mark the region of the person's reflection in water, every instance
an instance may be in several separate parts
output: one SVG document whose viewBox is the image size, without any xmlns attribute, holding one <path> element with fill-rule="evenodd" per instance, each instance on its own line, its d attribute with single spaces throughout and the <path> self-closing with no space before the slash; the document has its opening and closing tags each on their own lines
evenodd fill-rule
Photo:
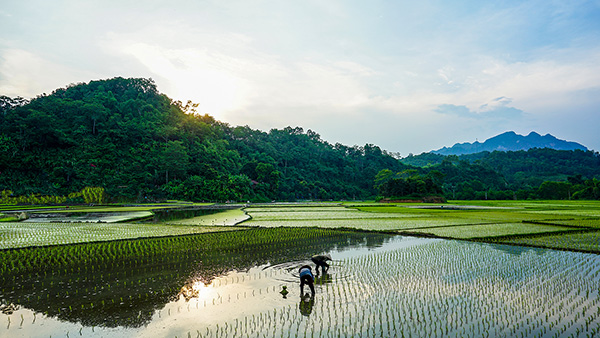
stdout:
<svg viewBox="0 0 600 338">
<path fill-rule="evenodd" d="M 310 295 L 307 292 L 300 300 L 299 309 L 301 314 L 308 317 L 312 312 L 314 304 L 315 298 Z"/>
</svg>

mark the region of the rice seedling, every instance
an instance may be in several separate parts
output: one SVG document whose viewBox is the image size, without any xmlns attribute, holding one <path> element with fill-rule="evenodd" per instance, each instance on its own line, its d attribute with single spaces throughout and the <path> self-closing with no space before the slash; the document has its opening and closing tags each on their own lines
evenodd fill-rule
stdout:
<svg viewBox="0 0 600 338">
<path fill-rule="evenodd" d="M 124 223 L 44 223 L 0 222 L 0 249 L 18 248 L 23 247 L 53 245 L 60 245 L 101 241 L 108 241 L 148 237 L 175 236 L 201 233 L 213 231 L 236 230 L 241 228 L 229 227 L 206 227 L 175 225 Z"/>
<path fill-rule="evenodd" d="M 486 212 L 461 210 L 438 212 L 439 218 L 426 209 L 396 217 L 389 215 L 369 219 L 365 212 L 335 207 L 333 215 L 325 216 L 328 206 L 287 211 L 282 206 L 270 211 L 254 208 L 265 224 L 296 223 L 290 228 L 261 228 L 236 231 L 64 245 L 0 250 L 0 301 L 23 305 L 8 328 L 0 328 L 0 335 L 11 335 L 18 329 L 31 332 L 49 327 L 60 328 L 51 335 L 64 336 L 67 332 L 93 336 L 108 336 L 116 326 L 124 335 L 149 336 L 169 336 L 235 337 L 258 336 L 302 337 L 401 336 L 596 336 L 600 331 L 600 260 L 599 255 L 473 242 L 391 236 L 372 232 L 362 233 L 328 228 L 349 225 L 362 227 L 399 229 L 413 221 L 412 229 L 462 231 L 451 236 L 485 237 L 487 241 L 543 240 L 553 244 L 565 240 L 600 243 L 590 218 L 570 219 L 560 217 L 560 210 L 574 207 L 569 203 L 553 206 L 558 212 L 532 224 L 512 221 L 523 216 L 522 210 L 495 210 L 491 218 L 502 218 L 502 222 L 474 225 L 467 223 L 484 216 Z M 314 253 L 331 252 L 335 260 L 329 274 L 318 276 L 316 297 L 311 301 L 301 300 L 298 293 L 296 266 Z M 554 230 L 573 227 L 578 220 L 584 221 L 577 232 L 550 234 Z M 285 299 L 278 291 L 285 284 L 292 293 Z M 549 208 L 547 204 L 530 203 L 528 210 Z M 310 228 L 297 225 L 313 223 Z M 270 217 L 278 213 L 284 218 Z"/>
<path fill-rule="evenodd" d="M 462 238 L 466 239 L 473 238 L 491 237 L 511 235 L 527 234 L 546 233 L 561 231 L 568 231 L 573 229 L 554 225 L 531 224 L 515 223 L 501 223 L 499 224 L 485 224 L 467 225 L 444 227 L 437 227 L 420 230 L 424 233 L 432 234 L 436 236 L 450 238 Z"/>
<path fill-rule="evenodd" d="M 260 261 L 283 261 L 295 256 L 305 257 L 313 250 L 364 242 L 365 236 L 383 241 L 384 236 L 376 234 L 357 234 L 341 231 L 310 229 L 282 229 L 264 230 L 257 229 L 241 232 L 209 233 L 202 235 L 146 239 L 35 248 L 26 248 L 0 251 L 2 270 L 0 277 L 0 298 L 25 304 L 29 307 L 68 320 L 78 321 L 90 325 L 120 325 L 135 327 L 148 320 L 156 306 L 178 297 L 194 297 L 184 293 L 182 286 L 192 280 L 199 280 L 209 283 L 217 276 L 225 271 L 244 270 Z M 263 290 L 250 290 L 248 298 L 263 294 Z M 263 278 L 263 273 L 249 276 L 251 281 Z M 215 304 L 224 304 L 224 297 L 214 299 Z M 133 316 L 135 311 L 140 311 L 140 315 Z"/>
<path fill-rule="evenodd" d="M 487 241 L 492 242 L 539 247 L 571 250 L 589 252 L 600 252 L 600 231 L 596 230 L 581 232 L 574 231 L 570 233 L 552 234 L 548 234 L 533 236 L 512 237 L 492 239 L 487 239 Z"/>
<path fill-rule="evenodd" d="M 600 321 L 598 286 L 600 279 L 600 259 L 597 255 L 462 242 L 433 240 L 407 246 L 399 246 L 396 240 L 391 242 L 383 241 L 381 249 L 374 251 L 356 251 L 340 248 L 336 255 L 343 258 L 335 260 L 328 283 L 317 285 L 318 291 L 313 303 L 305 305 L 297 296 L 283 300 L 278 292 L 267 292 L 281 283 L 281 277 L 289 274 L 284 265 L 271 264 L 236 270 L 214 278 L 211 283 L 198 286 L 198 294 L 187 301 L 181 296 L 156 313 L 143 328 L 136 326 L 144 335 L 159 336 L 160 332 L 152 334 L 152 328 L 168 325 L 181 337 L 196 331 L 204 337 L 232 336 L 241 337 L 250 335 L 291 337 L 302 336 L 328 337 L 363 336 L 385 337 L 392 336 L 510 336 L 595 335 Z M 269 243 L 269 230 L 260 234 L 264 243 Z M 304 232 L 285 229 L 293 237 Z M 85 305 L 80 311 L 91 310 L 91 305 Z M 242 289 L 245 296 L 235 297 Z M 284 278 L 284 283 L 298 283 Z"/>
</svg>

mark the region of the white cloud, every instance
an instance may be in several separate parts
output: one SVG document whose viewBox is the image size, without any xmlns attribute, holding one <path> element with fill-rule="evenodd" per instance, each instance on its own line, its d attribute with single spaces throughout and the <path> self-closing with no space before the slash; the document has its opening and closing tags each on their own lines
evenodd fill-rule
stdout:
<svg viewBox="0 0 600 338">
<path fill-rule="evenodd" d="M 346 60 L 330 61 L 295 60 L 283 59 L 278 55 L 261 52 L 255 48 L 252 38 L 239 34 L 225 34 L 218 38 L 213 34 L 209 36 L 190 34 L 178 38 L 192 37 L 185 48 L 171 48 L 167 45 L 156 44 L 147 38 L 149 32 L 139 32 L 130 35 L 109 34 L 102 44 L 103 49 L 115 57 L 126 55 L 136 60 L 146 68 L 150 76 L 160 78 L 155 80 L 164 92 L 173 97 L 182 100 L 190 99 L 200 103 L 199 111 L 212 114 L 219 118 L 227 117 L 226 121 L 236 124 L 244 124 L 258 119 L 277 120 L 278 115 L 289 117 L 291 111 L 309 115 L 318 107 L 321 114 L 325 111 L 330 115 L 335 115 L 340 109 L 369 104 L 369 90 L 361 81 L 376 74 L 374 70 L 355 62 Z"/>
<path fill-rule="evenodd" d="M 488 57 L 482 57 L 445 67 L 438 70 L 438 74 L 446 80 L 451 81 L 454 86 L 454 90 L 446 91 L 448 95 L 443 95 L 444 88 L 437 90 L 430 85 L 429 90 L 433 93 L 437 93 L 432 101 L 436 106 L 445 105 L 465 106 L 472 112 L 477 113 L 509 107 L 509 105 L 527 113 L 541 116 L 568 109 L 579 102 L 583 97 L 577 93 L 600 90 L 600 65 L 596 60 L 600 59 L 600 51 L 586 51 L 573 51 L 571 57 L 565 57 L 560 51 L 549 52 L 546 58 L 533 60 L 526 62 L 510 62 L 500 59 Z M 450 77 L 451 73 L 457 73 L 461 75 Z M 496 97 L 505 99 L 489 101 Z M 587 100 L 595 100 L 592 96 L 588 96 Z"/>
<path fill-rule="evenodd" d="M 523 2 L 479 3 L 470 1 L 449 4 L 424 2 L 407 3 L 374 1 L 368 4 L 312 0 L 302 5 L 270 2 L 221 1 L 193 2 L 175 0 L 169 4 L 152 1 L 140 9 L 135 3 L 111 1 L 109 5 L 72 3 L 17 2 L 0 11 L 0 17 L 8 12 L 13 16 L 0 22 L 3 31 L 15 31 L 0 37 L 0 90 L 2 94 L 33 96 L 73 82 L 118 76 L 154 77 L 160 91 L 175 99 L 200 103 L 199 109 L 233 125 L 245 124 L 262 129 L 298 125 L 349 143 L 371 142 L 393 151 L 415 151 L 424 142 L 418 135 L 426 135 L 427 144 L 449 145 L 443 139 L 465 136 L 490 137 L 476 133 L 505 131 L 511 119 L 527 132 L 545 126 L 566 129 L 583 123 L 564 117 L 569 108 L 578 107 L 582 120 L 597 105 L 600 88 L 600 51 L 598 47 L 598 21 L 581 15 L 593 13 L 593 4 L 528 0 Z"/>
<path fill-rule="evenodd" d="M 541 113 L 545 110 L 554 110 L 559 107 L 563 109 L 573 104 L 571 94 L 581 91 L 600 88 L 600 65 L 597 61 L 600 57 L 600 53 L 595 53 L 583 59 L 563 62 L 541 60 L 529 63 L 521 63 L 500 66 L 500 75 L 494 89 L 497 92 L 514 98 L 515 102 L 529 111 Z"/>
<path fill-rule="evenodd" d="M 1 52 L 0 60 L 0 93 L 9 96 L 20 96 L 28 98 L 36 96 L 45 92 L 49 93 L 58 88 L 63 87 L 70 83 L 88 81 L 94 77 L 90 72 L 77 70 L 45 59 L 28 51 L 20 49 L 8 49 Z"/>
</svg>

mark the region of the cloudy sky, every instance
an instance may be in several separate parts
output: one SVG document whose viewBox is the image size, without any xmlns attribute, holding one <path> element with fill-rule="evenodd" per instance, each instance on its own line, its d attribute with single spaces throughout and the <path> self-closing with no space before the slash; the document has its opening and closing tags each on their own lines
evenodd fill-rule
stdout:
<svg viewBox="0 0 600 338">
<path fill-rule="evenodd" d="M 560 0 L 451 1 L 431 0 L 408 1 L 296 0 L 135 1 L 131 0 L 3 0 L 0 9 L 0 95 L 31 97 L 74 83 L 118 76 L 154 78 L 159 90 L 174 99 L 200 103 L 199 111 L 235 126 L 246 125 L 259 130 L 299 126 L 316 131 L 326 141 L 348 145 L 376 144 L 387 151 L 416 154 L 460 142 L 482 141 L 510 129 L 522 135 L 533 131 L 580 143 L 597 151 L 600 147 L 600 1 Z"/>
</svg>

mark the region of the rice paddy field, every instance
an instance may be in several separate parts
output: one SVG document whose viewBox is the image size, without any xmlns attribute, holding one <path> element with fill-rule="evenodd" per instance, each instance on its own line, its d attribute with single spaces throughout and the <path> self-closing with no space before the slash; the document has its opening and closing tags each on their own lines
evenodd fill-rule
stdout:
<svg viewBox="0 0 600 338">
<path fill-rule="evenodd" d="M 317 206 L 290 207 L 286 205 L 277 207 L 271 206 L 250 207 L 245 209 L 251 219 L 241 224 L 264 227 L 297 227 L 348 228 L 372 231 L 382 231 L 409 235 L 448 238 L 498 243 L 512 244 L 600 253 L 600 202 L 588 201 L 468 201 L 440 205 L 428 204 L 398 204 L 384 205 L 372 203 L 347 203 L 329 207 Z"/>
<path fill-rule="evenodd" d="M 168 221 L 163 223 L 173 225 L 216 226 L 233 226 L 246 220 L 250 218 L 243 210 L 239 209 L 232 209 L 212 214 L 197 216 L 189 218 L 180 219 Z"/>
<path fill-rule="evenodd" d="M 275 204 L 255 205 L 199 215 L 187 212 L 188 218 L 169 217 L 153 222 L 81 223 L 0 222 L 0 337 L 425 337 L 596 337 L 600 335 L 600 203 L 560 201 L 473 202 L 438 205 L 418 204 L 335 203 Z M 316 296 L 300 295 L 298 266 L 311 263 L 311 255 L 328 252 L 333 258 L 329 271 L 315 275 Z M 285 286 L 289 294 L 280 293 Z"/>
<path fill-rule="evenodd" d="M 207 226 L 200 227 L 198 226 L 182 225 L 123 223 L 110 224 L 102 223 L 30 223 L 2 222 L 0 226 L 0 249 L 54 245 L 63 245 L 101 241 L 122 240 L 149 237 L 175 236 L 217 231 L 234 230 L 241 229 L 237 227 Z"/>
<path fill-rule="evenodd" d="M 240 230 L 234 225 L 249 218 L 240 208 L 225 210 L 207 211 L 203 209 L 195 212 L 179 212 L 190 217 L 182 219 L 180 215 L 156 221 L 156 217 L 151 217 L 156 213 L 162 212 L 168 215 L 168 211 L 160 210 L 165 208 L 158 205 L 158 211 L 152 212 L 149 206 L 140 207 L 106 208 L 102 207 L 86 208 L 80 208 L 75 213 L 71 207 L 68 212 L 64 209 L 51 212 L 46 209 L 37 212 L 35 216 L 20 222 L 11 221 L 7 222 L 0 222 L 0 249 L 54 245 L 63 245 L 101 241 L 121 240 L 150 237 L 176 236 L 218 231 Z M 177 214 L 176 210 L 171 210 L 170 214 Z M 139 218 L 140 222 L 132 222 Z"/>
</svg>

